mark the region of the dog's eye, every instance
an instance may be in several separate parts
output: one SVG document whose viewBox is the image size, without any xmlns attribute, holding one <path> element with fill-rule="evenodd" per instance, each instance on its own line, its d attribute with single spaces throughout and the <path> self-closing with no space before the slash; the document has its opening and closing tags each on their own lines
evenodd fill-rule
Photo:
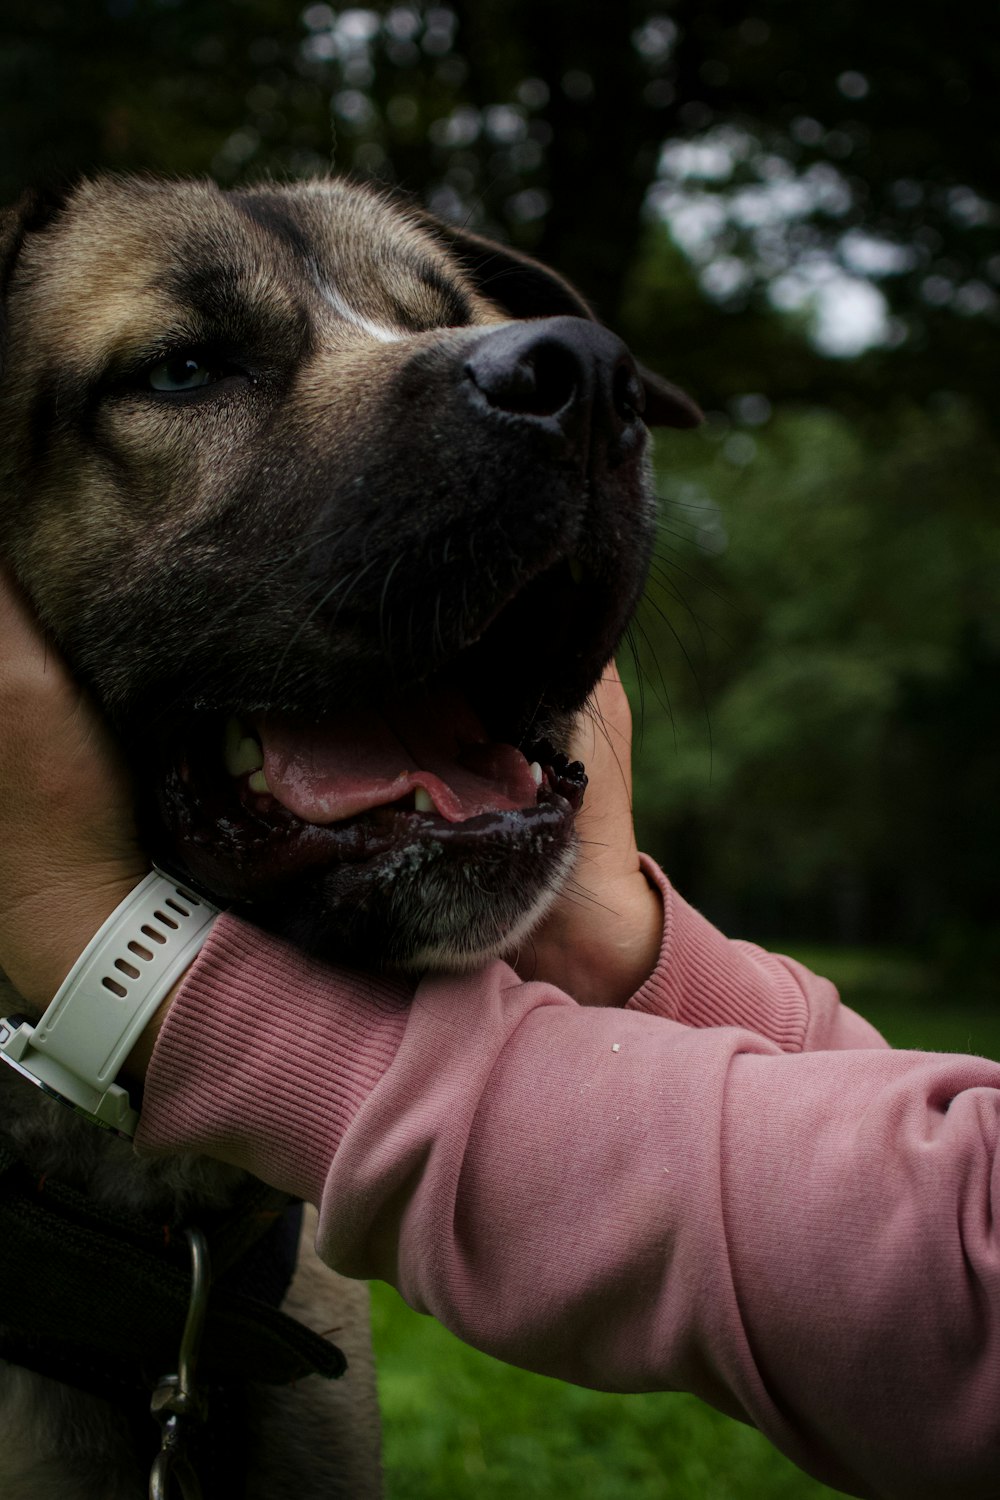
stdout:
<svg viewBox="0 0 1000 1500">
<path fill-rule="evenodd" d="M 148 370 L 146 377 L 150 390 L 168 393 L 181 393 L 197 390 L 218 380 L 221 373 L 199 357 L 189 354 L 180 354 L 157 364 Z"/>
</svg>

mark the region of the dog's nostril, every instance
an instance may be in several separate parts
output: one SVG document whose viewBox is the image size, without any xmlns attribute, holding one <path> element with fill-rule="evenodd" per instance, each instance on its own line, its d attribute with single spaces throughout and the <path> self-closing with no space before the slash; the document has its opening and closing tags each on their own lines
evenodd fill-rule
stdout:
<svg viewBox="0 0 1000 1500">
<path fill-rule="evenodd" d="M 612 384 L 612 401 L 616 413 L 622 421 L 629 422 L 641 417 L 645 407 L 645 394 L 642 384 L 634 367 L 630 361 L 620 363 L 615 371 Z"/>
<path fill-rule="evenodd" d="M 641 440 L 645 394 L 635 364 L 623 343 L 600 325 L 581 318 L 563 316 L 510 323 L 474 336 L 475 342 L 464 349 L 462 367 L 466 394 L 472 394 L 481 415 L 484 403 L 508 424 L 517 421 L 523 430 L 545 431 L 550 439 L 560 437 L 575 456 L 605 444 L 625 444 L 630 452 Z"/>
<path fill-rule="evenodd" d="M 568 405 L 576 393 L 580 378 L 578 363 L 572 352 L 554 341 L 542 341 L 516 351 L 485 348 L 466 364 L 466 372 L 494 408 L 512 413 L 545 416 L 556 415 Z"/>
</svg>

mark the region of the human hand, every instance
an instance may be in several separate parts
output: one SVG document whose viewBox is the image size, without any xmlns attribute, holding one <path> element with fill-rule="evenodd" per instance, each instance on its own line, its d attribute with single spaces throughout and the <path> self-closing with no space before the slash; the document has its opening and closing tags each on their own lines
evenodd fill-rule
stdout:
<svg viewBox="0 0 1000 1500">
<path fill-rule="evenodd" d="M 569 754 L 583 761 L 589 777 L 583 807 L 575 820 L 581 848 L 570 880 L 538 928 L 524 941 L 512 961 L 521 978 L 545 980 L 560 987 L 584 1005 L 622 1006 L 652 972 L 659 953 L 663 919 L 661 899 L 641 872 L 632 818 L 631 710 L 615 664 L 611 661 L 578 721 Z"/>
<path fill-rule="evenodd" d="M 9 576 L 0 571 L 0 966 L 33 1012 L 44 1009 L 73 963 L 106 918 L 147 872 L 148 863 L 137 842 L 129 778 L 101 717 L 39 629 Z"/>
</svg>

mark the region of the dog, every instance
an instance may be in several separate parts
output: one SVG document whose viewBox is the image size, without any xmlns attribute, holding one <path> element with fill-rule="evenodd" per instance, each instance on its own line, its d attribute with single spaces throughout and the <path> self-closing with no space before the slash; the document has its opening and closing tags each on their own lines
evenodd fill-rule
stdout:
<svg viewBox="0 0 1000 1500">
<path fill-rule="evenodd" d="M 145 845 L 181 881 L 317 955 L 370 966 L 468 968 L 517 945 L 541 919 L 571 871 L 586 769 L 566 756 L 573 723 L 619 641 L 643 588 L 655 530 L 647 427 L 696 425 L 699 411 L 677 388 L 641 367 L 566 281 L 536 261 L 366 186 L 336 179 L 222 191 L 211 183 L 99 177 L 53 195 L 31 195 L 0 220 L 3 338 L 0 389 L 0 550 L 50 633 L 101 706 L 132 766 Z M 241 1437 L 205 1440 L 206 1495 L 317 1497 L 377 1494 L 377 1422 L 362 1299 L 305 1258 L 288 1298 L 317 1329 L 336 1328 L 352 1368 L 342 1383 L 311 1375 L 287 1387 L 263 1383 L 219 1402 L 253 1414 Z M 0 1453 L 0 1490 L 8 1500 L 131 1500 L 143 1494 L 153 1428 L 139 1432 L 147 1387 L 120 1400 L 121 1370 L 89 1384 L 75 1350 L 36 1348 L 29 1330 L 8 1329 L 0 1387 L 6 1441 Z M 103 1210 L 170 1226 L 227 1219 L 256 1186 L 204 1160 L 149 1164 L 13 1077 L 2 1079 L 8 1191 L 28 1217 L 57 1186 L 56 1220 L 77 1228 Z"/>
</svg>

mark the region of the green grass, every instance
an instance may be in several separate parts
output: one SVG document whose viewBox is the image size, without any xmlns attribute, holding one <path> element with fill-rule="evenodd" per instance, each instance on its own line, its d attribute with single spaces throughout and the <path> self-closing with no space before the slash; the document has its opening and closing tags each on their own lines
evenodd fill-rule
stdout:
<svg viewBox="0 0 1000 1500">
<path fill-rule="evenodd" d="M 812 948 L 796 948 L 793 955 L 816 972 L 826 975 L 838 986 L 843 1000 L 870 1020 L 894 1047 L 970 1053 L 1000 1059 L 1000 1008 L 985 993 L 971 999 L 954 984 L 915 957 L 891 950 Z"/>
<path fill-rule="evenodd" d="M 670 1395 L 613 1396 L 585 1390 L 507 1367 L 462 1345 L 432 1320 L 413 1314 L 388 1286 L 373 1287 L 373 1324 L 378 1362 L 388 1500 L 510 1500 L 553 1500 L 569 1493 L 578 1500 L 822 1500 L 836 1493 L 806 1478 L 754 1431 L 716 1413 L 690 1397 Z"/>
<path fill-rule="evenodd" d="M 577 1500 L 832 1500 L 836 1492 L 804 1476 L 754 1431 L 723 1417 L 686 1395 L 608 1396 L 515 1370 L 466 1348 L 433 1321 L 410 1312 L 392 1290 L 379 1284 L 373 1290 L 373 1322 L 383 1416 L 388 1500 L 510 1500 L 553 1500 L 569 1493 Z M 983 1005 L 947 995 L 918 961 L 901 954 L 855 950 L 796 950 L 795 956 L 838 983 L 845 1001 L 866 1015 L 895 1046 L 978 1052 L 1000 1058 L 1000 1018 Z"/>
</svg>

